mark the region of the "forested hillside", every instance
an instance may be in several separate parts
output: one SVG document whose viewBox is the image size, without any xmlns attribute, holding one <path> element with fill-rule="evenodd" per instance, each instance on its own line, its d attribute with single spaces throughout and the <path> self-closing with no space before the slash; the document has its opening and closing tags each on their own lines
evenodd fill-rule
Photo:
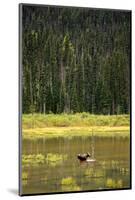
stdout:
<svg viewBox="0 0 135 200">
<path fill-rule="evenodd" d="M 23 113 L 39 112 L 42 113 L 65 113 L 87 112 L 95 114 L 120 114 L 129 113 L 130 109 L 130 17 L 131 13 L 126 11 L 98 10 L 79 8 L 39 7 L 23 5 L 23 16 L 22 44 L 23 62 L 23 75 L 22 79 L 23 95 Z"/>
</svg>

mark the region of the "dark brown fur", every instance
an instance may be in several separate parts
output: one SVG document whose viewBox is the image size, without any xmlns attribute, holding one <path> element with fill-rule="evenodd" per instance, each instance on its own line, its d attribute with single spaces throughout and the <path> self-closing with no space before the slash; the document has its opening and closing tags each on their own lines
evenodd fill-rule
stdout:
<svg viewBox="0 0 135 200">
<path fill-rule="evenodd" d="M 88 154 L 78 154 L 77 157 L 80 161 L 86 161 L 88 157 L 92 156 L 89 154 L 91 153 L 86 153 Z"/>
</svg>

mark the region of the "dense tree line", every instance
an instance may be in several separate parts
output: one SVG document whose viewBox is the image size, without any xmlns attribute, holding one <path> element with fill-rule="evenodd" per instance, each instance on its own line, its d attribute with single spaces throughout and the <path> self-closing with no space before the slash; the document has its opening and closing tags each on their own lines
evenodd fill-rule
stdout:
<svg viewBox="0 0 135 200">
<path fill-rule="evenodd" d="M 130 109 L 130 12 L 126 11 L 88 9 L 80 8 L 72 8 L 24 6 L 22 10 L 23 14 L 23 18 L 22 22 L 23 26 L 22 33 L 23 69 L 23 113 L 37 112 L 44 113 L 60 113 L 64 112 L 68 113 L 83 112 L 88 112 L 96 114 L 118 114 L 129 113 Z"/>
</svg>

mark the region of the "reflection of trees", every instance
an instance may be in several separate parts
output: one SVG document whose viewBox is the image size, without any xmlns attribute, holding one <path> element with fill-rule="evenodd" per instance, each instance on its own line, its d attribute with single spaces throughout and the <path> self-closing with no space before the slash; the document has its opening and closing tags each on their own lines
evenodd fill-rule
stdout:
<svg viewBox="0 0 135 200">
<path fill-rule="evenodd" d="M 112 173 L 116 174 L 125 175 L 129 175 L 129 168 L 127 164 L 128 163 L 122 160 L 109 160 L 107 161 L 101 161 L 100 164 L 102 167 L 102 168 L 106 170 L 106 175 L 111 176 L 114 174 Z"/>
<path fill-rule="evenodd" d="M 86 164 L 81 165 L 78 163 L 74 163 L 71 170 L 71 163 L 68 163 L 68 160 L 64 160 L 62 164 L 56 165 L 55 166 L 44 164 L 46 165 L 41 165 L 30 167 L 25 167 L 23 171 L 24 173 L 23 187 L 26 189 L 30 187 L 36 188 L 35 187 L 35 185 L 39 184 L 41 188 L 42 187 L 46 188 L 45 191 L 55 191 L 53 192 L 62 191 L 74 191 L 87 190 L 105 189 L 113 188 L 111 189 L 120 188 L 124 188 L 126 184 L 128 186 L 129 169 L 125 163 L 125 165 L 120 161 L 119 163 L 117 160 L 105 161 L 98 162 L 95 164 L 91 165 L 84 163 Z"/>
<path fill-rule="evenodd" d="M 77 153 L 83 152 L 87 152 L 89 150 L 91 142 L 91 138 L 83 139 L 83 141 L 81 137 L 75 137 L 70 140 L 65 138 L 57 138 L 35 141 L 31 141 L 25 142 L 26 146 L 24 154 L 33 154 L 37 155 L 42 153 L 45 157 L 40 156 L 36 156 L 38 165 L 34 165 L 24 166 L 23 171 L 27 173 L 27 181 L 24 180 L 23 188 L 25 188 L 29 193 L 30 189 L 39 192 L 37 188 L 42 188 L 42 192 L 54 192 L 67 191 L 94 190 L 114 188 L 123 188 L 129 185 L 129 172 L 127 155 L 126 151 L 128 146 L 126 140 L 113 140 L 113 146 L 112 144 L 112 140 L 106 139 L 96 139 L 96 143 L 95 147 L 96 153 L 96 158 L 97 162 L 93 163 L 87 163 L 85 162 L 81 164 L 78 161 L 76 157 Z M 61 183 L 62 179 L 66 178 L 71 177 L 75 180 L 75 184 L 67 185 Z M 49 161 L 46 160 L 48 154 L 51 154 L 48 158 Z M 68 155 L 67 159 L 64 159 L 64 155 Z M 34 161 L 33 156 L 30 160 Z M 41 160 L 44 160 L 44 163 L 42 164 Z M 120 148 L 115 149 L 116 146 Z M 51 164 L 48 163 L 55 163 Z"/>
<path fill-rule="evenodd" d="M 99 169 L 97 170 L 93 168 L 89 168 L 87 169 L 86 169 L 85 173 L 84 173 L 86 177 L 95 178 L 99 178 L 104 177 L 105 173 L 104 171 Z"/>
</svg>

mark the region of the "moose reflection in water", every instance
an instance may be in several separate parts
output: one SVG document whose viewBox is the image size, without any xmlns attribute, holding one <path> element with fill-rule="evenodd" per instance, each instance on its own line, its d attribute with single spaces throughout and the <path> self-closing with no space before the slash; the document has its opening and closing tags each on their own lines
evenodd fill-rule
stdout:
<svg viewBox="0 0 135 200">
<path fill-rule="evenodd" d="M 47 139 L 29 140 L 23 140 L 23 157 L 22 178 L 23 190 L 24 194 L 43 193 L 57 192 L 74 191 L 97 190 L 105 189 L 122 188 L 130 188 L 130 165 L 129 167 L 130 160 L 130 156 L 129 139 L 120 137 L 108 138 L 103 138 L 95 137 L 95 149 L 94 156 L 97 160 L 94 162 L 80 162 L 80 159 L 77 158 L 78 152 L 91 152 L 92 137 L 75 137 L 65 138 L 60 137 L 56 138 Z M 85 156 L 83 157 L 89 157 L 87 153 Z M 88 160 L 92 158 L 90 157 Z"/>
</svg>

